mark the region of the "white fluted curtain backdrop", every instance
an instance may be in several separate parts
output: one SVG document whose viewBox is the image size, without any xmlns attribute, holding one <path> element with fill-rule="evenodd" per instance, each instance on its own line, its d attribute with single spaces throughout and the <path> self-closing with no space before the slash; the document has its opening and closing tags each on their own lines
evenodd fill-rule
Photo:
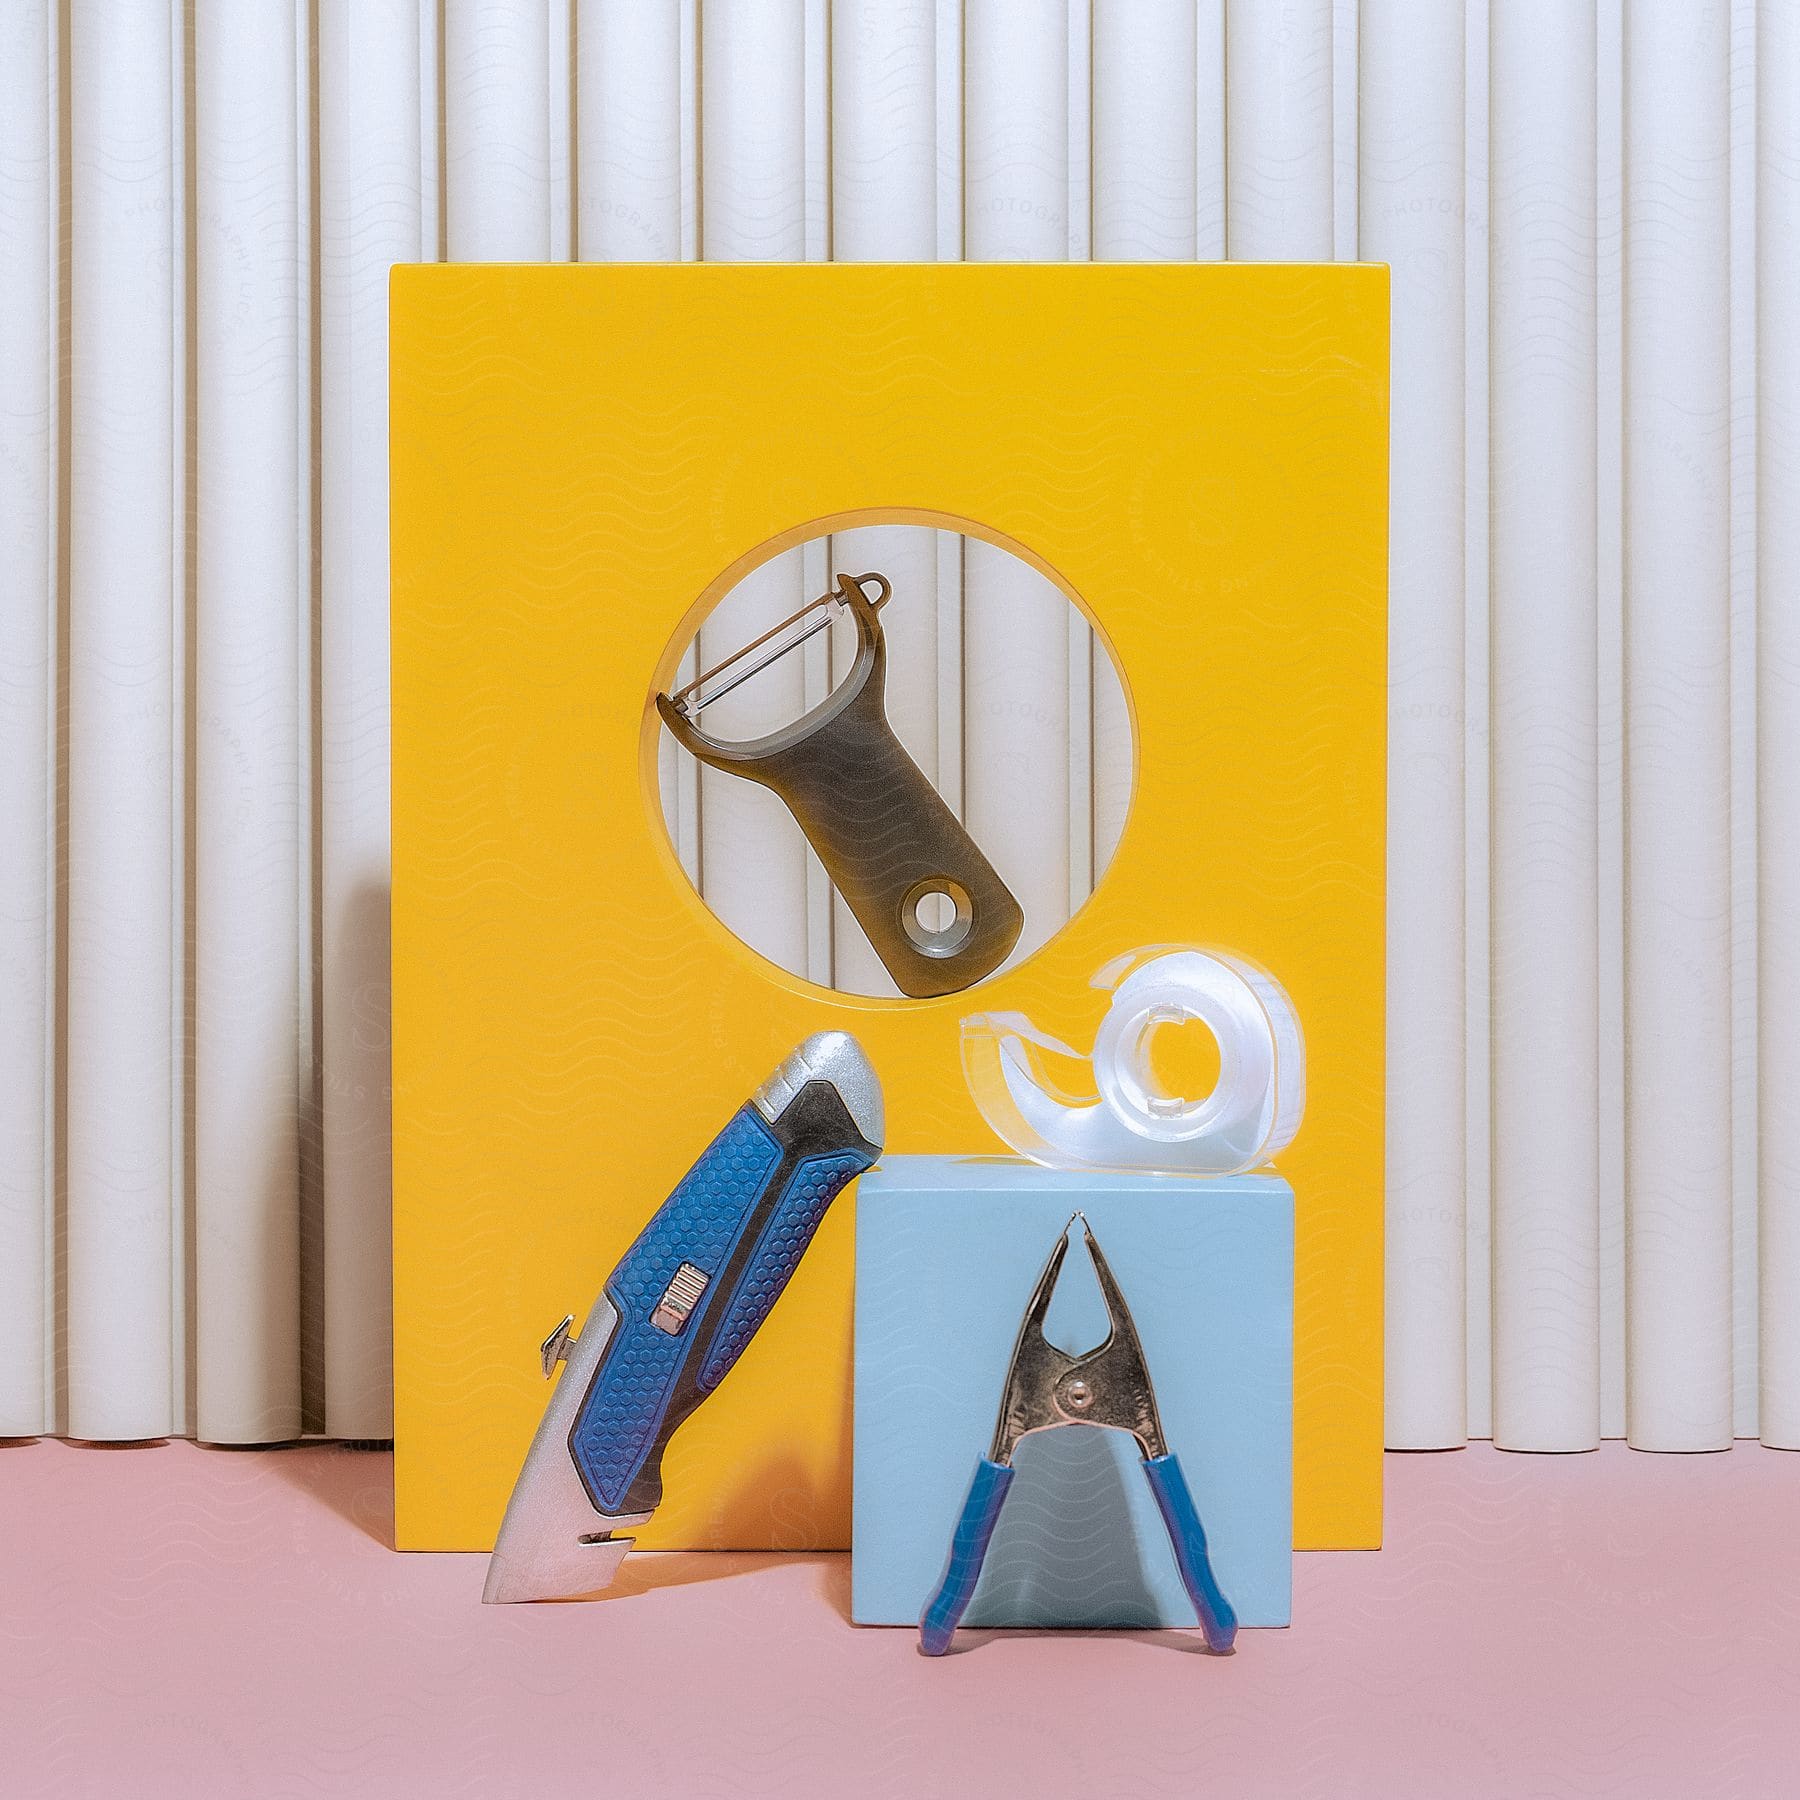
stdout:
<svg viewBox="0 0 1800 1800">
<path fill-rule="evenodd" d="M 1388 1329 L 1389 1443 L 1573 1451 L 1618 1434 L 1649 1450 L 1800 1443 L 1800 8 L 1774 0 L 325 0 L 7 0 L 0 39 L 0 1433 L 249 1441 L 389 1435 L 385 274 L 406 260 L 1373 259 L 1393 266 Z M 924 596 L 895 651 L 901 732 L 978 833 L 1023 861 L 1025 900 L 1049 924 L 1079 903 L 1117 834 L 1129 787 L 1125 710 L 1104 658 L 1004 560 L 954 540 L 880 539 L 864 547 Z M 723 918 L 791 967 L 860 987 L 877 972 L 791 837 L 743 894 L 719 854 L 756 822 L 672 760 L 664 784 L 676 844 Z M 761 572 L 743 616 L 792 605 L 819 573 L 805 549 Z M 1028 757 L 1002 738 L 1006 714 L 1033 719 Z M 818 660 L 793 672 L 795 706 L 823 676 Z"/>
</svg>

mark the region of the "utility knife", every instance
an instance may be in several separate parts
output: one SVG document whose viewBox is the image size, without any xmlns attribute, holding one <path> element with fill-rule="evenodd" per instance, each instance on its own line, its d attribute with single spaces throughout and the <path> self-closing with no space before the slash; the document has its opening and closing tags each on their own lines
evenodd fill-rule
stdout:
<svg viewBox="0 0 1800 1800">
<path fill-rule="evenodd" d="M 785 1288 L 832 1200 L 880 1154 L 884 1131 L 883 1100 L 877 1074 L 856 1039 L 840 1031 L 814 1034 L 790 1054 L 728 1122 L 653 1216 L 610 1275 L 577 1337 L 571 1314 L 546 1338 L 541 1354 L 547 1379 L 565 1363 L 512 1493 L 489 1565 L 483 1599 L 491 1604 L 568 1597 L 605 1588 L 631 1544 L 631 1531 L 647 1522 L 662 1499 L 661 1460 L 671 1436 L 727 1375 Z"/>
</svg>

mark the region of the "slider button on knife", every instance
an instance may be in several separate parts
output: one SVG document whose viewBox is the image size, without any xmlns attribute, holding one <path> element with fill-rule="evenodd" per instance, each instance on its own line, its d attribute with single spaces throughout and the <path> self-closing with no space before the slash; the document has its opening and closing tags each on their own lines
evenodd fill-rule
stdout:
<svg viewBox="0 0 1800 1800">
<path fill-rule="evenodd" d="M 651 1315 L 650 1324 L 670 1336 L 677 1336 L 684 1330 L 700 1297 L 709 1284 L 710 1276 L 690 1262 L 683 1261 L 673 1276 Z"/>
</svg>

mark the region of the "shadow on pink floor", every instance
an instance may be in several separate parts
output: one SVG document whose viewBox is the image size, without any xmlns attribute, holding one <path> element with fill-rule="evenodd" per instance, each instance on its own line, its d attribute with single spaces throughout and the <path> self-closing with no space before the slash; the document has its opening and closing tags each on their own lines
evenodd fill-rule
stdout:
<svg viewBox="0 0 1800 1800">
<path fill-rule="evenodd" d="M 1506 1457 L 1489 1449 L 1390 1458 L 1386 1550 L 1298 1558 L 1293 1628 L 1242 1633 L 1236 1655 L 1214 1659 L 1184 1634 L 964 1633 L 955 1657 L 923 1659 L 910 1632 L 848 1626 L 846 1558 L 727 1553 L 634 1558 L 603 1602 L 483 1608 L 481 1557 L 394 1554 L 388 1458 L 331 1447 L 224 1453 L 172 1442 L 119 1452 L 48 1442 L 0 1447 L 0 1537 L 10 1552 L 0 1603 L 0 1727 L 10 1796 L 440 1796 L 647 1795 L 678 1789 L 684 1800 L 743 1795 L 961 1796 L 1005 1787 L 1038 1800 L 1064 1795 L 1405 1796 L 1776 1796 L 1794 1792 L 1800 1667 L 1800 1459 L 1746 1444 L 1719 1456 Z"/>
</svg>

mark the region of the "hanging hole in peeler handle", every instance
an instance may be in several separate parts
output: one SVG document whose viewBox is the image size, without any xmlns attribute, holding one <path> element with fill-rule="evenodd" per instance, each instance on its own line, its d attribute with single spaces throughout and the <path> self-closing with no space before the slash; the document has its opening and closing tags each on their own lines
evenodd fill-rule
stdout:
<svg viewBox="0 0 1800 1800">
<path fill-rule="evenodd" d="M 973 927 L 973 905 L 967 890 L 949 876 L 934 876 L 918 883 L 906 894 L 901 907 L 901 925 L 908 938 L 922 954 L 934 957 L 951 957 L 967 943 Z"/>
</svg>

